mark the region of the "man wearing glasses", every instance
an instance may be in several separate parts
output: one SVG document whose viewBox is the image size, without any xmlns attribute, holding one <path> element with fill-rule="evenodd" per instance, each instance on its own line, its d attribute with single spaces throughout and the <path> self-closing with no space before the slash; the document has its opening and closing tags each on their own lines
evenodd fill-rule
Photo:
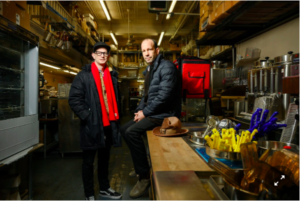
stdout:
<svg viewBox="0 0 300 201">
<path fill-rule="evenodd" d="M 175 65 L 171 62 L 163 59 L 163 56 L 159 52 L 156 41 L 152 39 L 145 39 L 141 44 L 141 48 L 144 60 L 148 63 L 148 66 L 144 72 L 145 78 L 144 87 L 145 91 L 144 95 L 139 104 L 134 115 L 134 119 L 128 122 L 122 126 L 120 131 L 130 150 L 134 166 L 135 171 L 139 176 L 138 181 L 130 193 L 130 198 L 136 198 L 142 196 L 148 189 L 150 182 L 150 168 L 148 162 L 144 143 L 141 136 L 146 134 L 146 131 L 151 130 L 158 126 L 161 126 L 164 118 L 175 116 L 180 119 L 181 107 L 181 90 L 179 82 L 179 74 Z"/>
<path fill-rule="evenodd" d="M 119 119 L 119 100 L 117 83 L 118 79 L 118 73 L 110 70 L 106 63 L 108 62 L 110 47 L 103 42 L 99 42 L 94 45 L 92 56 L 95 61 L 91 64 L 86 64 L 75 78 L 72 84 L 69 95 L 69 105 L 76 115 L 81 119 L 80 136 L 80 146 L 83 151 L 82 176 L 85 196 L 87 200 L 94 200 L 94 183 L 93 166 L 96 153 L 98 158 L 98 179 L 100 190 L 99 194 L 101 198 L 120 199 L 122 195 L 110 188 L 108 177 L 108 170 L 111 144 L 115 147 L 121 146 L 121 137 L 119 133 L 120 124 Z"/>
</svg>

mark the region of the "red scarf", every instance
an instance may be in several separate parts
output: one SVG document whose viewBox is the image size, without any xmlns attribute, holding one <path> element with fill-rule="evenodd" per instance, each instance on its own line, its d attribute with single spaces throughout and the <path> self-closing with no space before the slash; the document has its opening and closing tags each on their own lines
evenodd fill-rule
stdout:
<svg viewBox="0 0 300 201">
<path fill-rule="evenodd" d="M 103 126 L 105 127 L 110 125 L 110 121 L 115 121 L 119 119 L 119 116 L 115 93 L 114 90 L 110 73 L 109 69 L 106 65 L 103 69 L 103 73 L 104 73 L 103 79 L 106 91 L 108 104 L 109 110 L 109 118 L 108 116 L 104 100 L 102 93 L 102 89 L 99 71 L 94 61 L 91 65 L 91 71 L 93 75 L 96 85 L 100 101 L 102 114 L 102 118 Z"/>
</svg>

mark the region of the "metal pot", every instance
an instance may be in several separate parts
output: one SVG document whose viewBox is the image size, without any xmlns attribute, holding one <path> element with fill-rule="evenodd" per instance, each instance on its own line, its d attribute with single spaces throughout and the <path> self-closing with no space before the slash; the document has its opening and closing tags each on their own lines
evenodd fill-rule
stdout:
<svg viewBox="0 0 300 201">
<path fill-rule="evenodd" d="M 206 141 L 205 140 L 203 136 L 202 138 L 202 134 L 204 133 L 200 132 L 192 132 L 190 133 L 189 134 L 189 140 L 194 143 L 200 145 L 205 145 Z"/>
<path fill-rule="evenodd" d="M 44 39 L 42 39 L 46 42 L 50 42 L 52 37 L 53 37 L 53 34 L 51 32 L 47 31 L 45 31 L 44 34 Z"/>
<path fill-rule="evenodd" d="M 262 60 L 254 62 L 256 68 L 257 67 L 265 68 L 273 66 L 274 62 L 274 60 L 269 60 L 269 57 L 265 57 L 265 60 Z"/>
<path fill-rule="evenodd" d="M 284 146 L 291 146 L 290 152 L 291 151 L 292 151 L 296 153 L 299 153 L 299 147 L 297 145 L 290 143 L 275 141 L 257 141 L 257 150 L 259 158 L 268 148 L 271 148 L 269 155 L 270 156 L 272 156 L 274 152 L 279 150 L 283 149 Z"/>
<path fill-rule="evenodd" d="M 275 69 L 273 69 L 277 75 L 275 78 L 275 84 L 276 82 L 275 89 L 275 93 L 280 92 L 282 92 L 282 84 L 283 80 L 281 80 L 285 77 L 288 77 L 292 75 L 292 72 L 294 68 L 299 69 L 299 53 L 293 54 L 293 52 L 291 51 L 286 55 L 279 56 L 274 58 L 275 64 L 276 64 Z M 284 93 L 283 96 L 283 109 L 284 119 L 286 119 L 286 116 L 290 102 L 291 99 L 289 94 Z M 277 92 L 276 90 L 276 86 L 278 90 Z M 292 65 L 294 64 L 298 64 L 298 65 Z"/>
<path fill-rule="evenodd" d="M 213 60 L 212 62 L 211 60 L 211 64 L 213 69 L 220 68 L 221 67 L 221 63 L 223 62 L 217 60 Z"/>
<path fill-rule="evenodd" d="M 274 60 L 275 64 L 290 63 L 292 63 L 293 62 L 293 58 L 295 54 L 294 55 L 292 51 L 289 51 L 288 54 L 280 56 L 275 57 Z"/>
<path fill-rule="evenodd" d="M 234 187 L 227 182 L 226 179 L 223 178 L 224 184 L 224 191 L 226 195 L 227 195 L 230 200 L 257 200 L 258 198 L 258 194 L 249 192 L 249 191 L 244 190 L 240 189 L 239 190 Z"/>
<path fill-rule="evenodd" d="M 66 50 L 70 50 L 72 46 L 72 42 L 70 41 L 65 41 L 65 48 Z"/>
<path fill-rule="evenodd" d="M 64 42 L 64 41 L 60 39 L 60 40 L 57 41 L 56 46 L 56 47 L 61 48 L 63 46 Z"/>
<path fill-rule="evenodd" d="M 215 149 L 210 148 L 207 144 L 205 144 L 206 150 L 206 154 L 212 157 L 213 158 L 221 158 L 229 160 L 242 160 L 241 153 L 239 152 L 232 152 L 222 151 Z"/>
</svg>

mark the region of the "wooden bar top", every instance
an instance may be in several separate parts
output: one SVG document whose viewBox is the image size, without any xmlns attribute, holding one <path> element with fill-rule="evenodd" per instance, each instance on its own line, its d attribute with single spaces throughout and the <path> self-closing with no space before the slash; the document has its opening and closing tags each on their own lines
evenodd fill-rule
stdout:
<svg viewBox="0 0 300 201">
<path fill-rule="evenodd" d="M 213 171 L 200 156 L 197 155 L 192 149 L 180 136 L 176 137 L 159 137 L 152 134 L 152 131 L 147 131 L 147 135 L 152 166 L 153 172 L 158 171 Z"/>
</svg>

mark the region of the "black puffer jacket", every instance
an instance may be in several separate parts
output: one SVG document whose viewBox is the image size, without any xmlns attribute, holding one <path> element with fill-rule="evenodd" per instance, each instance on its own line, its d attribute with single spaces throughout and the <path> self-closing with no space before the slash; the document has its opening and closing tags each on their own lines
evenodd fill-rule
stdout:
<svg viewBox="0 0 300 201">
<path fill-rule="evenodd" d="M 143 110 L 145 117 L 150 117 L 159 119 L 163 119 L 167 117 L 174 116 L 180 119 L 181 109 L 181 88 L 179 82 L 179 72 L 173 63 L 167 60 L 164 60 L 162 55 L 160 53 L 155 60 L 153 64 L 153 70 L 150 76 L 150 83 L 149 87 L 147 105 L 144 104 L 144 96 L 136 110 L 136 111 Z M 143 72 L 145 76 L 147 69 Z"/>
<path fill-rule="evenodd" d="M 91 64 L 86 64 L 82 69 L 75 78 L 71 86 L 69 97 L 69 104 L 71 108 L 77 116 L 81 119 L 80 132 L 80 147 L 84 150 L 94 150 L 100 148 L 105 147 L 105 143 L 101 109 L 99 97 L 95 82 L 91 70 Z M 116 147 L 121 146 L 121 136 L 119 132 L 120 125 L 120 121 L 111 121 L 112 134 L 113 144 Z M 119 91 L 117 86 L 118 82 L 118 73 L 115 71 L 111 71 L 111 76 L 118 106 L 118 111 L 120 111 Z"/>
</svg>

